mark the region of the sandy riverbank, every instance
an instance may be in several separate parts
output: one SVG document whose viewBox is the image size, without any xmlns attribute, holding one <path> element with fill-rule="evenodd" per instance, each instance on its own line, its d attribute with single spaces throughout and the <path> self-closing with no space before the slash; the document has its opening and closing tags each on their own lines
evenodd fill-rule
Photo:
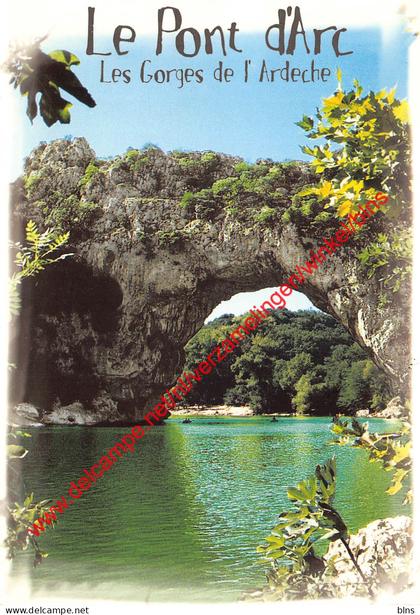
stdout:
<svg viewBox="0 0 420 615">
<path fill-rule="evenodd" d="M 217 405 L 201 406 L 198 405 L 192 406 L 179 407 L 175 410 L 171 411 L 171 416 L 187 416 L 191 415 L 200 416 L 219 416 L 242 417 L 247 417 L 255 415 L 254 411 L 248 406 L 239 406 Z M 289 414 L 277 413 L 272 413 L 268 414 L 258 415 L 260 416 L 294 416 Z"/>
<path fill-rule="evenodd" d="M 248 406 L 231 406 L 223 405 L 201 406 L 198 405 L 194 406 L 187 406 L 171 411 L 171 416 L 186 416 L 190 415 L 209 416 L 228 416 L 241 417 L 252 416 L 254 413 L 252 409 Z"/>
</svg>

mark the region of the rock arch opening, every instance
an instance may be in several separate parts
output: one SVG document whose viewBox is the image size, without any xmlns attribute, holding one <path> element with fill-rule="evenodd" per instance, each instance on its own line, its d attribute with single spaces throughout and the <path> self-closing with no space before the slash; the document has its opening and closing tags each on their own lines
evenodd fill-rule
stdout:
<svg viewBox="0 0 420 615">
<path fill-rule="evenodd" d="M 118 407 L 124 421 L 137 421 L 149 411 L 162 392 L 172 385 L 184 364 L 184 347 L 220 302 L 235 294 L 283 284 L 295 271 L 295 265 L 306 261 L 308 252 L 322 241 L 329 228 L 291 221 L 284 216 L 298 188 L 308 182 L 311 174 L 303 163 L 275 163 L 263 160 L 255 165 L 255 183 L 237 188 L 245 162 L 221 154 L 181 156 L 154 149 L 109 161 L 100 161 L 84 139 L 56 141 L 34 151 L 27 161 L 25 175 L 36 172 L 39 179 L 28 192 L 21 180 L 13 192 L 13 212 L 21 222 L 30 218 L 40 222 L 59 192 L 61 204 L 71 197 L 95 205 L 96 215 L 82 232 L 73 234 L 73 264 L 62 263 L 67 268 L 67 290 L 47 300 L 41 292 L 36 301 L 23 301 L 32 315 L 17 344 L 27 355 L 18 357 L 18 371 L 29 374 L 24 388 L 26 401 L 40 400 L 47 412 L 57 392 L 60 404 L 79 400 L 88 406 L 106 398 Z M 409 382 L 408 323 L 407 318 L 409 298 L 403 288 L 389 305 L 378 305 L 382 282 L 376 277 L 368 278 L 357 259 L 355 248 L 349 246 L 332 255 L 318 271 L 304 282 L 300 289 L 316 307 L 335 318 L 388 376 L 396 393 L 406 394 Z M 261 177 L 270 184 L 270 205 L 262 207 Z M 57 274 L 45 272 L 39 279 L 39 292 Z M 81 378 L 67 380 L 68 372 L 77 368 Z M 85 171 L 91 162 L 96 172 L 86 180 Z M 36 391 L 40 381 L 45 383 L 40 397 Z M 59 275 L 53 282 L 60 289 Z M 70 303 L 68 289 L 73 288 Z"/>
</svg>

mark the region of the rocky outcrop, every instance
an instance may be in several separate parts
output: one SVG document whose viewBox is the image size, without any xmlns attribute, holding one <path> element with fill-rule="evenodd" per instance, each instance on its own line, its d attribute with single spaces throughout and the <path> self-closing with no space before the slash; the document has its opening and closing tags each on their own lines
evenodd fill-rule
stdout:
<svg viewBox="0 0 420 615">
<path fill-rule="evenodd" d="M 44 415 L 43 420 L 44 424 L 89 425 L 95 425 L 106 424 L 110 425 L 123 423 L 125 418 L 118 412 L 117 403 L 105 392 L 99 392 L 97 396 L 92 401 L 90 407 L 86 408 L 85 405 L 78 401 L 72 403 L 64 406 L 57 402 L 52 406 L 52 411 Z"/>
<path fill-rule="evenodd" d="M 43 414 L 41 410 L 32 404 L 28 403 L 20 403 L 13 408 L 10 414 L 10 423 L 22 426 L 43 426 L 42 416 Z"/>
<path fill-rule="evenodd" d="M 381 418 L 394 419 L 401 419 L 407 417 L 407 410 L 401 402 L 401 398 L 398 396 L 391 399 L 388 403 L 385 409 L 375 413 L 375 417 Z"/>
<path fill-rule="evenodd" d="M 349 545 L 362 572 L 368 585 L 373 589 L 374 593 L 381 591 L 400 591 L 408 587 L 412 581 L 411 575 L 412 523 L 410 518 L 406 516 L 399 516 L 394 518 L 383 519 L 372 522 L 350 537 Z M 350 559 L 347 551 L 342 542 L 337 541 L 330 544 L 328 551 L 325 557 L 326 562 L 333 561 L 334 573 L 328 577 L 328 582 L 334 587 L 333 592 L 335 596 L 340 597 L 351 595 L 366 595 L 366 589 L 359 573 Z"/>
<path fill-rule="evenodd" d="M 24 220 L 32 219 L 42 226 L 57 225 L 70 230 L 72 257 L 45 270 L 36 280 L 28 280 L 23 287 L 23 310 L 14 334 L 13 362 L 17 364 L 11 389 L 14 402 L 31 401 L 57 416 L 70 416 L 66 408 L 78 401 L 85 412 L 104 407 L 100 400 L 105 392 L 116 406 L 112 411 L 129 421 L 139 420 L 166 388 L 174 383 L 185 358 L 183 348 L 218 303 L 241 291 L 251 291 L 282 284 L 307 257 L 309 250 L 337 230 L 336 218 L 322 224 L 287 222 L 285 215 L 294 194 L 313 178 L 304 163 L 259 162 L 246 176 L 247 165 L 238 159 L 209 152 L 202 154 L 165 154 L 158 149 L 130 152 L 111 161 L 99 161 L 84 138 L 42 145 L 31 154 L 26 163 L 24 176 L 14 184 L 12 199 L 15 237 L 21 237 Z M 301 288 L 316 306 L 336 317 L 388 375 L 397 394 L 407 393 L 409 354 L 405 351 L 409 325 L 406 309 L 406 288 L 401 290 L 394 303 L 377 306 L 382 284 L 376 277 L 369 279 L 355 256 L 360 249 L 352 240 L 331 256 Z M 379 216 L 371 221 L 366 236 L 378 232 L 382 223 Z"/>
<path fill-rule="evenodd" d="M 378 597 L 382 593 L 395 593 L 407 590 L 412 586 L 414 579 L 412 564 L 412 521 L 407 515 L 373 521 L 350 537 L 347 542 L 359 569 L 354 564 L 345 545 L 339 540 L 330 543 L 328 550 L 323 558 L 314 557 L 311 569 L 304 573 L 291 574 L 288 578 L 288 584 L 276 583 L 274 570 L 269 584 L 263 588 L 246 592 L 242 599 L 248 601 L 261 601 L 311 599 L 357 597 Z"/>
</svg>

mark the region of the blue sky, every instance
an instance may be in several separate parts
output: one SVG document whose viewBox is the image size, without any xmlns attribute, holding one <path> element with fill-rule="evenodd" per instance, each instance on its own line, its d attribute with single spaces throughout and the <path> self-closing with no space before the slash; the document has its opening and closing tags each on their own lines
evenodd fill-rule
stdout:
<svg viewBox="0 0 420 615">
<path fill-rule="evenodd" d="M 80 57 L 81 65 L 74 70 L 98 103 L 95 109 L 90 109 L 76 102 L 72 110 L 71 124 L 47 128 L 38 117 L 31 126 L 24 116 L 25 100 L 19 101 L 23 119 L 21 139 L 17 139 L 16 163 L 11 170 L 15 176 L 20 173 L 22 159 L 41 141 L 48 141 L 68 135 L 85 136 L 100 158 L 124 152 L 129 147 L 141 147 L 147 143 L 153 143 L 165 150 L 213 150 L 240 156 L 251 162 L 259 158 L 278 160 L 307 158 L 299 148 L 305 141 L 304 133 L 295 123 L 305 114 L 313 114 L 322 97 L 330 95 L 335 90 L 337 66 L 342 69 L 344 88 L 356 77 L 367 90 L 397 86 L 397 97 L 407 96 L 407 50 L 412 37 L 401 29 L 395 28 L 385 36 L 380 29 L 350 30 L 342 37 L 343 50 L 351 49 L 355 53 L 336 59 L 330 45 L 325 45 L 323 52 L 316 56 L 306 54 L 300 45 L 294 56 L 281 55 L 264 47 L 264 33 L 244 34 L 238 39 L 243 53 L 230 52 L 224 59 L 218 52 L 210 56 L 202 53 L 195 59 L 182 58 L 170 44 L 166 46 L 162 55 L 156 58 L 153 38 L 138 37 L 134 44 L 126 46 L 129 55 L 118 57 L 115 53 L 105 58 L 85 55 L 86 39 L 47 40 L 43 50 L 68 49 Z M 332 75 L 326 83 L 258 82 L 258 74 L 263 59 L 271 69 L 283 67 L 288 59 L 292 66 L 307 68 L 313 58 L 317 67 L 329 67 Z M 166 84 L 140 83 L 138 75 L 140 65 L 144 59 L 151 59 L 152 70 L 182 68 L 203 69 L 204 84 L 190 83 L 179 89 L 178 82 Z M 212 316 L 227 312 L 242 313 L 259 300 L 250 293 L 242 293 L 233 303 L 221 306 Z M 105 59 L 105 76 L 108 80 L 112 68 L 131 69 L 131 83 L 100 83 L 100 61 Z M 220 60 L 236 72 L 231 82 L 220 84 L 210 76 Z M 295 309 L 312 305 L 304 296 L 297 294 L 290 298 L 288 308 Z M 112 51 L 111 39 L 102 37 L 96 40 L 96 50 Z M 252 59 L 249 83 L 242 82 L 244 59 Z"/>
</svg>

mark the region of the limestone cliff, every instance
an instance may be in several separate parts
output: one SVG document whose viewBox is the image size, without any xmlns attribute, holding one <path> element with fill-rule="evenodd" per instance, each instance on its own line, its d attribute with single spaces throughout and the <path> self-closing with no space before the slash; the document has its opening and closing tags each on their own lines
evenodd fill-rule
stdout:
<svg viewBox="0 0 420 615">
<path fill-rule="evenodd" d="M 21 236 L 24 220 L 32 219 L 42 226 L 55 225 L 70 230 L 72 257 L 50 268 L 23 286 L 23 310 L 13 338 L 12 360 L 18 365 L 11 390 L 13 400 L 37 403 L 46 413 L 79 401 L 87 411 L 101 412 L 101 407 L 127 421 L 138 420 L 162 392 L 174 382 L 184 362 L 183 348 L 218 302 L 242 291 L 251 291 L 283 283 L 324 235 L 332 235 L 339 225 L 335 218 L 312 224 L 286 217 L 294 194 L 312 178 L 305 163 L 277 163 L 262 161 L 250 168 L 239 159 L 213 153 L 167 154 L 155 148 L 131 152 L 110 161 L 99 161 L 84 138 L 41 145 L 27 158 L 24 176 L 15 182 L 12 192 L 13 229 L 16 237 Z M 402 288 L 391 303 L 378 305 L 383 283 L 376 277 L 369 279 L 355 256 L 363 243 L 386 223 L 380 213 L 370 224 L 364 238 L 347 243 L 307 281 L 302 289 L 315 305 L 337 318 L 389 376 L 397 395 L 406 393 L 409 373 L 407 287 Z"/>
</svg>

